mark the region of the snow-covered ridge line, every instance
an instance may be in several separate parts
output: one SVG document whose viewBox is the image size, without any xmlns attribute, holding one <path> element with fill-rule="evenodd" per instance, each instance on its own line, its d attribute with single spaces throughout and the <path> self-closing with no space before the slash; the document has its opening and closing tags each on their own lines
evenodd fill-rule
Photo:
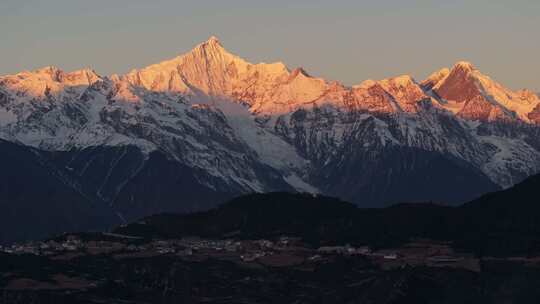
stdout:
<svg viewBox="0 0 540 304">
<path fill-rule="evenodd" d="M 484 75 L 471 63 L 463 61 L 456 63 L 451 70 L 446 68 L 436 72 L 419 84 L 409 75 L 404 75 L 379 81 L 366 81 L 349 89 L 338 82 L 332 82 L 311 76 L 300 67 L 292 71 L 284 64 L 280 62 L 269 64 L 264 63 L 252 64 L 226 50 L 215 36 L 198 45 L 191 51 L 172 59 L 121 75 L 102 77 L 89 69 L 66 73 L 55 67 L 48 67 L 34 71 L 1 77 L 0 81 L 8 87 L 16 90 L 20 88 L 10 86 L 14 78 L 26 79 L 23 89 L 34 98 L 49 93 L 59 92 L 63 88 L 88 86 L 98 81 L 113 81 L 124 100 L 137 101 L 129 86 L 139 87 L 155 92 L 179 93 L 184 95 L 202 97 L 200 95 L 226 97 L 249 104 L 251 112 L 261 114 L 286 114 L 301 108 L 328 103 L 342 108 L 343 99 L 352 97 L 361 108 L 373 109 L 367 98 L 361 98 L 357 95 L 365 95 L 362 91 L 379 85 L 398 102 L 383 108 L 378 107 L 378 111 L 395 111 L 416 112 L 415 103 L 422 99 L 434 97 L 429 93 L 438 91 L 455 74 L 460 77 L 458 83 L 452 83 L 456 95 L 459 86 L 467 88 L 469 96 L 475 90 L 499 109 L 507 113 L 515 113 L 518 119 L 529 123 L 539 122 L 529 117 L 537 108 L 540 103 L 538 96 L 522 91 L 513 92 Z M 478 118 L 465 111 L 463 101 L 453 100 L 455 96 L 442 97 L 441 101 L 434 98 L 434 102 L 452 113 L 458 114 L 463 109 L 463 118 Z M 498 119 L 495 113 L 492 117 L 484 115 L 483 119 Z M 474 80 L 474 84 L 467 83 Z"/>
</svg>

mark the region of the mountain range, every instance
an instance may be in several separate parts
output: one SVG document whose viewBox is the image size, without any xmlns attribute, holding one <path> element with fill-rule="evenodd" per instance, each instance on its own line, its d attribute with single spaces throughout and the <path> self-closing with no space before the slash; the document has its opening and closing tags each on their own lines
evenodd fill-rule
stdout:
<svg viewBox="0 0 540 304">
<path fill-rule="evenodd" d="M 227 51 L 216 37 L 212 37 L 187 53 L 173 59 L 122 75 L 102 76 L 90 69 L 68 72 L 52 67 L 0 77 L 0 146 L 2 167 L 0 193 L 0 225 L 3 241 L 40 237 L 64 231 L 98 229 L 162 212 L 189 212 L 207 209 L 236 196 L 247 193 L 281 191 L 319 193 L 338 197 L 364 207 L 382 207 L 398 202 L 433 201 L 450 204 L 465 202 L 488 192 L 507 188 L 540 171 L 540 97 L 528 90 L 512 91 L 483 74 L 469 62 L 459 62 L 452 67 L 439 70 L 420 82 L 407 75 L 376 81 L 368 80 L 351 87 L 309 75 L 303 68 L 290 69 L 281 62 L 252 64 Z"/>
</svg>

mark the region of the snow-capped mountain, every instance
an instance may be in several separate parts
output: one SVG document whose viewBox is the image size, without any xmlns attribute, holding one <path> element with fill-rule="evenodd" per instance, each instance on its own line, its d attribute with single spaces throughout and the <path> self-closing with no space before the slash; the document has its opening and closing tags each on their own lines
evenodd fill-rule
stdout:
<svg viewBox="0 0 540 304">
<path fill-rule="evenodd" d="M 176 58 L 122 75 L 102 76 L 89 69 L 68 73 L 53 67 L 0 77 L 0 138 L 34 149 L 63 172 L 64 182 L 88 196 L 111 206 L 122 217 L 130 219 L 150 213 L 204 208 L 222 199 L 243 193 L 285 190 L 320 192 L 341 197 L 365 206 L 375 206 L 400 201 L 433 200 L 447 202 L 459 202 L 500 187 L 508 187 L 540 171 L 540 98 L 528 90 L 513 92 L 484 75 L 470 63 L 460 62 L 450 69 L 441 69 L 420 83 L 408 75 L 376 81 L 368 80 L 352 87 L 311 76 L 301 68 L 290 69 L 282 63 L 252 64 L 225 50 L 217 38 L 212 37 L 189 52 Z"/>
<path fill-rule="evenodd" d="M 539 122 L 533 118 L 531 114 L 538 105 L 538 97 L 532 92 L 525 90 L 514 92 L 506 88 L 484 75 L 471 64 L 467 62 L 459 62 L 445 75 L 444 70 L 439 74 L 440 78 L 434 77 L 430 77 L 425 84 L 432 87 L 428 88 L 439 97 L 444 108 L 456 114 L 460 117 L 470 120 L 489 121 L 511 119 L 516 117 L 525 122 Z"/>
</svg>

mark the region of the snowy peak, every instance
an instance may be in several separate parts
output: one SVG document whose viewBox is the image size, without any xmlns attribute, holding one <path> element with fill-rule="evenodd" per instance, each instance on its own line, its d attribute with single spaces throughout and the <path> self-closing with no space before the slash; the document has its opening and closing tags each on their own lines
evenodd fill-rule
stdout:
<svg viewBox="0 0 540 304">
<path fill-rule="evenodd" d="M 400 111 L 400 109 L 396 102 L 394 97 L 388 92 L 387 92 L 379 82 L 371 80 L 363 81 L 360 85 L 353 86 L 350 96 L 350 98 L 345 98 L 345 103 L 352 109 L 377 113 L 395 113 Z"/>
<path fill-rule="evenodd" d="M 377 83 L 376 81 L 371 79 L 368 79 L 361 82 L 361 83 L 352 87 L 354 89 L 367 89 L 376 85 L 377 85 Z"/>
<path fill-rule="evenodd" d="M 220 40 L 215 36 L 211 36 L 205 43 L 210 45 L 214 45 L 221 46 Z"/>
<path fill-rule="evenodd" d="M 304 106 L 308 106 L 320 99 L 329 88 L 329 84 L 322 79 L 310 76 L 304 69 L 298 68 L 291 72 L 282 62 L 268 64 L 264 63 L 253 64 L 227 51 L 216 37 L 211 37 L 209 40 L 198 45 L 191 51 L 174 59 L 167 61 L 139 70 L 135 70 L 120 78 L 128 82 L 135 87 L 139 86 L 151 91 L 177 92 L 196 96 L 200 98 L 228 99 L 234 102 L 248 105 L 253 113 L 269 114 L 286 113 Z"/>
<path fill-rule="evenodd" d="M 400 76 L 384 79 L 378 82 L 382 85 L 382 86 L 390 90 L 390 89 L 394 90 L 399 89 L 404 89 L 417 86 L 417 84 L 413 77 L 409 75 L 400 75 Z"/>
<path fill-rule="evenodd" d="M 386 92 L 387 92 L 393 97 L 401 110 L 408 113 L 415 113 L 419 111 L 418 104 L 420 101 L 425 100 L 429 98 L 422 89 L 417 83 L 412 76 L 408 75 L 404 75 L 393 78 L 385 79 L 379 82 Z"/>
<path fill-rule="evenodd" d="M 429 99 L 423 90 L 411 75 L 402 75 L 396 77 L 384 79 L 379 81 L 367 80 L 358 85 L 353 86 L 352 91 L 353 95 L 356 99 L 355 103 L 360 107 L 358 108 L 381 113 L 394 113 L 398 112 L 415 113 L 421 110 L 420 102 Z"/>
<path fill-rule="evenodd" d="M 60 82 L 64 73 L 65 72 L 56 67 L 52 66 L 49 66 L 36 70 L 32 73 L 46 78 L 48 78 L 53 81 Z"/>
<path fill-rule="evenodd" d="M 48 98 L 62 94 L 67 90 L 76 91 L 83 91 L 89 86 L 98 81 L 103 80 L 100 76 L 92 70 L 86 69 L 71 72 L 67 73 L 56 67 L 51 66 L 31 71 L 25 71 L 17 74 L 0 77 L 0 86 L 7 90 L 16 94 L 24 100 Z"/>
<path fill-rule="evenodd" d="M 476 70 L 476 68 L 471 62 L 465 61 L 460 61 L 456 63 L 452 69 L 453 71 L 456 70 L 460 70 L 466 72 L 471 72 L 475 70 Z"/>
<path fill-rule="evenodd" d="M 422 80 L 421 86 L 424 90 L 428 91 L 430 90 L 449 75 L 450 73 L 450 69 L 446 68 L 444 68 L 440 70 L 435 72 L 429 76 L 423 82 Z"/>
<path fill-rule="evenodd" d="M 221 97 L 230 97 L 243 99 L 247 95 L 253 96 L 253 92 L 246 92 L 246 90 L 258 90 L 272 86 L 284 81 L 289 77 L 289 72 L 285 65 L 281 63 L 264 64 L 266 63 L 252 64 L 237 56 L 227 51 L 216 37 L 212 37 L 208 40 L 198 45 L 187 53 L 170 60 L 159 63 L 140 70 L 135 70 L 121 77 L 134 85 L 153 91 L 164 91 L 175 92 L 192 95 L 207 95 Z M 254 100 L 241 100 L 250 103 Z M 259 96 L 264 92 L 258 92 Z"/>
<path fill-rule="evenodd" d="M 93 84 L 98 81 L 102 81 L 103 80 L 94 70 L 90 69 L 83 69 L 76 71 L 72 72 L 63 74 L 62 81 L 64 85 L 73 86 L 89 86 Z"/>
<path fill-rule="evenodd" d="M 477 85 L 476 80 L 472 72 L 475 70 L 472 64 L 465 62 L 459 62 L 452 68 L 444 79 L 435 85 L 433 89 L 438 95 L 446 100 L 461 103 L 465 102 L 474 98 L 480 94 L 480 91 Z"/>
<path fill-rule="evenodd" d="M 423 88 L 427 90 L 432 90 L 437 96 L 441 98 L 443 107 L 463 118 L 474 120 L 490 121 L 499 119 L 508 120 L 520 119 L 527 122 L 531 121 L 527 115 L 539 104 L 537 100 L 525 92 L 514 92 L 495 81 L 489 77 L 481 73 L 473 64 L 464 61 L 456 63 L 446 76 L 444 72 L 435 73 L 423 82 Z"/>
<path fill-rule="evenodd" d="M 293 70 L 290 75 L 290 79 L 293 79 L 299 76 L 310 78 L 312 77 L 301 67 L 298 67 Z"/>
<path fill-rule="evenodd" d="M 56 67 L 52 66 L 48 66 L 31 72 L 25 72 L 15 75 L 17 76 L 21 76 L 23 77 L 37 79 L 45 81 L 52 81 L 60 83 L 67 85 L 90 85 L 95 82 L 102 78 L 93 70 L 88 68 L 74 71 L 72 72 L 66 72 Z"/>
<path fill-rule="evenodd" d="M 225 61 L 231 60 L 229 57 L 236 57 L 228 52 L 223 46 L 218 38 L 213 36 L 206 41 L 198 45 L 193 49 L 189 52 L 181 57 L 191 56 L 198 59 L 214 59 Z"/>
<path fill-rule="evenodd" d="M 251 105 L 251 112 L 266 115 L 276 115 L 289 113 L 301 108 L 310 108 L 319 104 L 328 102 L 333 103 L 335 99 L 325 95 L 332 89 L 338 89 L 336 85 L 332 86 L 323 79 L 311 76 L 301 68 L 297 68 L 290 73 L 283 74 L 279 77 L 258 83 L 259 88 L 256 88 L 248 98 L 255 102 L 246 101 Z M 340 92 L 333 92 L 335 94 L 339 96 Z M 248 88 L 249 92 L 253 88 Z"/>
<path fill-rule="evenodd" d="M 224 80 L 228 64 L 235 60 L 234 56 L 227 52 L 216 37 L 211 37 L 209 40 L 196 46 L 193 50 L 185 54 L 169 60 L 138 70 L 134 70 L 120 78 L 127 81 L 133 85 L 142 87 L 148 90 L 155 91 L 169 91 L 190 94 L 194 94 L 198 89 L 207 94 L 216 93 L 219 89 L 223 90 Z"/>
</svg>

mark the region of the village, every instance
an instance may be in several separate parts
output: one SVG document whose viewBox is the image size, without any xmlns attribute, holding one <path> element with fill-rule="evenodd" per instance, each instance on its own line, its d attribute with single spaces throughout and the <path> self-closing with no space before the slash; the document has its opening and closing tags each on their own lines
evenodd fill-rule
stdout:
<svg viewBox="0 0 540 304">
<path fill-rule="evenodd" d="M 21 255 L 28 254 L 47 257 L 54 260 L 65 260 L 88 255 L 109 255 L 116 259 L 139 258 L 167 255 L 171 255 L 186 259 L 197 261 L 211 258 L 236 262 L 256 264 L 266 266 L 283 267 L 300 265 L 306 263 L 316 263 L 342 256 L 352 257 L 357 256 L 368 259 L 375 264 L 385 270 L 397 268 L 426 266 L 431 267 L 449 267 L 465 269 L 476 272 L 480 272 L 480 260 L 471 254 L 455 252 L 450 244 L 431 240 L 416 240 L 398 248 L 374 250 L 367 246 L 354 247 L 349 245 L 337 246 L 323 246 L 316 248 L 307 245 L 299 238 L 283 236 L 273 240 L 259 239 L 261 240 L 207 239 L 195 237 L 164 240 L 144 240 L 139 238 L 109 233 L 103 233 L 103 239 L 84 240 L 76 234 L 66 235 L 59 239 L 53 240 L 29 242 L 24 244 L 16 244 L 4 247 L 0 246 L 0 252 L 6 254 Z"/>
</svg>

